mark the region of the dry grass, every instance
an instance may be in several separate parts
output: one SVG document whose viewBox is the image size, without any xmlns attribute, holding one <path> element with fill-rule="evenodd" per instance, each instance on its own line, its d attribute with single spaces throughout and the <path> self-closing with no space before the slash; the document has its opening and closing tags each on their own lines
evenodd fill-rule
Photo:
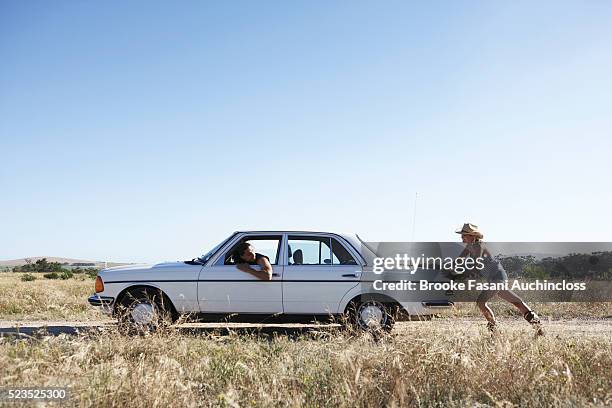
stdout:
<svg viewBox="0 0 612 408">
<path fill-rule="evenodd" d="M 306 335 L 296 338 L 285 336 L 272 337 L 244 334 L 197 336 L 174 332 L 143 337 L 122 337 L 114 332 L 78 337 L 47 337 L 25 340 L 0 338 L 0 385 L 26 385 L 68 386 L 72 395 L 69 404 L 75 406 L 292 406 L 474 406 L 480 404 L 495 406 L 609 406 L 612 402 L 612 340 L 609 331 L 589 336 L 563 331 L 535 340 L 526 324 L 507 322 L 501 335 L 492 340 L 482 329 L 482 325 L 471 323 L 458 325 L 443 321 L 401 323 L 395 334 L 374 342 L 369 336 L 352 337 L 339 333 Z"/>
<path fill-rule="evenodd" d="M 612 317 L 612 302 L 596 302 L 586 303 L 557 302 L 553 303 L 530 303 L 529 305 L 542 317 L 546 319 L 563 319 L 586 318 L 608 318 Z M 481 317 L 482 315 L 474 303 L 458 303 L 454 308 L 444 312 L 440 315 L 452 317 Z M 511 317 L 518 316 L 518 312 L 514 306 L 496 297 L 490 306 L 498 317 Z"/>
<path fill-rule="evenodd" d="M 102 316 L 99 312 L 88 304 L 87 299 L 94 291 L 94 280 L 83 275 L 67 280 L 52 280 L 46 279 L 39 273 L 33 274 L 38 278 L 34 281 L 28 282 L 21 281 L 22 273 L 0 273 L 0 319 L 46 320 L 59 319 L 66 319 L 82 321 L 93 320 L 99 320 Z"/>
<path fill-rule="evenodd" d="M 473 304 L 462 304 L 448 314 L 452 317 L 425 322 L 399 323 L 391 335 L 375 341 L 369 336 L 352 337 L 341 332 L 273 336 L 235 332 L 229 335 L 187 334 L 175 330 L 145 337 L 124 337 L 111 328 L 102 333 L 77 336 L 0 337 L 0 386 L 68 386 L 72 395 L 68 406 L 333 406 L 568 406 L 610 406 L 612 402 L 612 332 L 609 320 L 553 322 L 544 324 L 550 334 L 536 340 L 524 320 L 504 318 L 500 335 L 493 339 L 484 331 L 482 318 L 471 321 L 464 317 L 479 316 Z M 19 274 L 0 274 L 0 319 L 42 319 L 99 320 L 102 315 L 85 300 L 92 292 L 93 280 L 52 281 L 41 279 L 31 282 L 22 282 Z M 552 304 L 536 305 L 545 319 L 565 317 L 603 317 L 612 315 L 612 303 L 594 304 Z M 497 302 L 493 307 L 500 316 L 517 316 L 509 306 Z"/>
</svg>

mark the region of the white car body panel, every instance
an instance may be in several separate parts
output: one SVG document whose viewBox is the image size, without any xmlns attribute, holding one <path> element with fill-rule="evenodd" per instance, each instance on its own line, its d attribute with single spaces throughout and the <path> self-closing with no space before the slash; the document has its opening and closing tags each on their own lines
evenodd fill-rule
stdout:
<svg viewBox="0 0 612 408">
<path fill-rule="evenodd" d="M 283 299 L 284 312 L 290 314 L 336 314 L 343 296 L 354 287 L 359 285 L 359 278 L 361 274 L 361 266 L 297 265 L 284 266 Z M 352 274 L 356 273 L 354 277 L 341 277 L 345 274 Z"/>
<path fill-rule="evenodd" d="M 99 274 L 104 283 L 105 289 L 100 295 L 116 298 L 124 289 L 134 286 L 151 286 L 161 289 L 170 299 L 178 312 L 199 312 L 197 297 L 197 279 L 202 265 L 189 265 L 182 262 L 167 262 L 153 265 L 140 265 L 103 269 Z"/>
<path fill-rule="evenodd" d="M 283 312 L 282 293 L 282 272 L 282 266 L 273 266 L 274 274 L 280 275 L 273 277 L 272 281 L 263 281 L 230 265 L 220 265 L 202 268 L 199 278 L 198 286 L 199 310 L 203 313 L 267 313 L 274 314 Z"/>
</svg>

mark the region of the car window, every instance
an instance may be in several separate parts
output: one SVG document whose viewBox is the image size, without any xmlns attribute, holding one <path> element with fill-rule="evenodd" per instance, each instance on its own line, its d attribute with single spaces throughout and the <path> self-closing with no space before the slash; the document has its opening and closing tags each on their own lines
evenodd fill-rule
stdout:
<svg viewBox="0 0 612 408">
<path fill-rule="evenodd" d="M 308 236 L 289 236 L 288 243 L 288 265 L 332 265 L 330 242 L 330 237 Z"/>
<path fill-rule="evenodd" d="M 248 242 L 255 248 L 255 252 L 267 256 L 272 265 L 277 265 L 278 261 L 281 239 L 282 241 L 282 236 L 246 236 L 236 243 L 226 252 L 222 258 L 223 262 L 219 262 L 216 264 L 232 265 L 237 264 L 233 258 L 233 254 L 237 246 L 243 242 Z"/>
<path fill-rule="evenodd" d="M 342 245 L 339 241 L 334 238 L 331 238 L 332 260 L 333 265 L 358 265 L 354 258 L 344 245 Z"/>
</svg>

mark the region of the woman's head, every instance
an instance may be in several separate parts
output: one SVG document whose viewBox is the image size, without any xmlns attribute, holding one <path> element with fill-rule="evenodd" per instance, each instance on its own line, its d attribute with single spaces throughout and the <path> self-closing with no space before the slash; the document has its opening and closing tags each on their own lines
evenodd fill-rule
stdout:
<svg viewBox="0 0 612 408">
<path fill-rule="evenodd" d="M 483 234 L 475 224 L 465 223 L 461 229 L 455 232 L 461 234 L 462 242 L 468 244 L 475 243 L 473 242 L 478 242 L 484 238 Z"/>
<path fill-rule="evenodd" d="M 478 239 L 475 235 L 466 234 L 462 234 L 461 236 L 462 240 L 463 243 L 467 243 L 468 244 L 473 243 L 479 241 L 479 237 Z"/>
<path fill-rule="evenodd" d="M 233 255 L 234 263 L 250 262 L 254 262 L 256 258 L 255 251 L 252 245 L 247 242 L 243 242 L 238 245 L 234 251 Z"/>
</svg>

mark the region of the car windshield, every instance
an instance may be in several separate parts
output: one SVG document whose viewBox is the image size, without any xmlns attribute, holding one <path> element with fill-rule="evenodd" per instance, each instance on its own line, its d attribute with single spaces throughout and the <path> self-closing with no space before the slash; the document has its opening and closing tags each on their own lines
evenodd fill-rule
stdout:
<svg viewBox="0 0 612 408">
<path fill-rule="evenodd" d="M 231 239 L 234 234 L 233 235 L 227 238 L 209 251 L 203 255 L 197 258 L 196 260 L 202 264 L 207 262 L 225 243 Z"/>
</svg>

